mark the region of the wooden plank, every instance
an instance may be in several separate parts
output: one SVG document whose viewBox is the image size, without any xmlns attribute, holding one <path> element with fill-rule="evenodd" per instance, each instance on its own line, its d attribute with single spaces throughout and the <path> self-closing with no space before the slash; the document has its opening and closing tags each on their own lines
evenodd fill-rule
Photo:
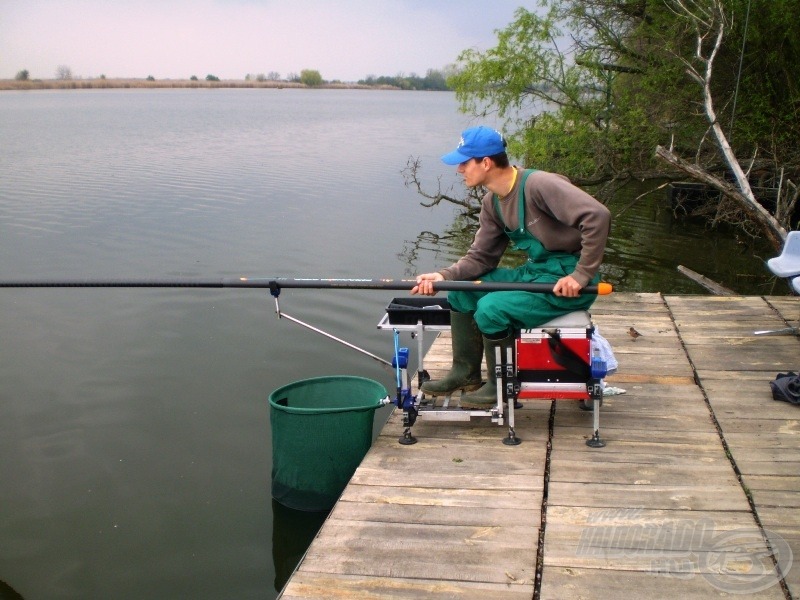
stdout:
<svg viewBox="0 0 800 600">
<path fill-rule="evenodd" d="M 679 414 L 646 415 L 642 416 L 634 414 L 626 415 L 624 419 L 601 418 L 601 427 L 603 431 L 619 428 L 629 431 L 634 430 L 649 431 L 652 435 L 667 436 L 680 427 L 685 431 L 706 431 L 713 427 L 710 417 L 707 412 L 704 416 L 688 419 Z M 556 415 L 556 422 L 558 427 L 571 426 L 585 427 L 591 425 L 590 417 L 591 413 L 587 412 L 581 415 L 567 415 L 563 413 Z"/>
<path fill-rule="evenodd" d="M 782 324 L 761 321 L 750 326 L 738 324 L 736 329 L 726 327 L 724 330 L 710 326 L 701 328 L 681 329 L 681 336 L 686 346 L 724 346 L 727 351 L 737 346 L 739 350 L 754 346 L 764 351 L 765 337 L 753 335 L 755 330 L 780 328 Z M 782 351 L 791 351 L 798 352 L 800 348 L 795 340 L 787 336 L 775 336 L 770 339 L 769 344 L 770 349 L 778 349 Z"/>
<path fill-rule="evenodd" d="M 770 418 L 726 419 L 722 428 L 725 434 L 732 433 L 748 433 L 755 435 L 773 434 L 777 435 L 796 436 L 800 435 L 800 416 L 796 419 L 791 419 L 787 420 Z"/>
<path fill-rule="evenodd" d="M 605 428 L 601 419 L 601 431 L 608 444 L 600 454 L 615 452 L 625 453 L 631 450 L 638 452 L 651 452 L 655 455 L 666 454 L 672 454 L 682 456 L 716 454 L 724 451 L 718 434 L 714 431 L 684 431 L 672 432 L 668 435 L 656 434 L 648 430 L 639 430 L 627 429 L 609 430 Z M 578 427 L 565 427 L 556 430 L 556 434 L 552 442 L 553 449 L 566 449 L 589 452 L 594 452 L 579 440 L 585 439 L 583 433 Z"/>
<path fill-rule="evenodd" d="M 540 600 L 562 600 L 567 599 L 618 600 L 622 598 L 634 598 L 638 600 L 661 600 L 665 599 L 702 600 L 717 598 L 731 598 L 731 593 L 715 585 L 707 578 L 697 574 L 674 572 L 664 572 L 655 568 L 648 572 L 618 571 L 583 568 L 571 566 L 544 566 Z M 748 593 L 747 598 L 755 600 L 785 600 L 776 577 L 766 589 Z"/>
<path fill-rule="evenodd" d="M 515 582 L 532 583 L 535 573 L 535 553 L 538 536 L 538 529 L 512 525 L 497 527 L 436 526 L 414 524 L 372 523 L 359 521 L 347 522 L 326 522 L 326 536 L 317 536 L 299 570 L 304 571 L 378 577 L 428 578 L 434 580 L 485 582 L 508 584 Z"/>
<path fill-rule="evenodd" d="M 389 504 L 427 506 L 444 506 L 468 509 L 494 508 L 515 509 L 521 507 L 538 508 L 536 495 L 527 490 L 520 491 L 510 490 L 497 491 L 480 489 L 455 489 L 424 487 L 415 486 L 411 481 L 410 485 L 400 488 L 396 486 L 358 485 L 348 485 L 341 497 L 341 501 L 382 503 Z"/>
<path fill-rule="evenodd" d="M 717 510 L 691 510 L 657 509 L 638 507 L 624 507 L 604 508 L 576 506 L 553 506 L 547 510 L 547 522 L 548 532 L 557 531 L 557 527 L 568 527 L 578 528 L 596 526 L 600 524 L 611 526 L 662 526 L 675 528 L 693 523 L 711 523 L 716 531 L 727 531 L 742 528 L 750 528 L 755 525 L 753 515 L 748 511 L 721 512 Z"/>
<path fill-rule="evenodd" d="M 767 382 L 775 377 L 776 374 L 770 370 L 747 370 L 743 369 L 732 373 L 729 371 L 710 371 L 702 369 L 697 369 L 697 377 L 704 382 L 704 385 L 708 385 L 715 380 L 728 381 L 738 381 L 742 382 L 755 381 Z M 784 371 L 793 369 L 787 367 Z"/>
<path fill-rule="evenodd" d="M 752 310 L 763 310 L 767 305 L 765 299 L 759 296 L 739 296 L 725 297 L 702 295 L 665 295 L 664 302 L 673 313 L 691 312 L 701 310 L 732 311 L 751 309 Z"/>
<path fill-rule="evenodd" d="M 553 544 L 544 555 L 544 566 L 565 566 L 616 571 L 662 572 L 675 575 L 680 574 L 686 575 L 701 574 L 722 576 L 731 575 L 720 570 L 731 567 L 720 560 L 720 552 L 710 543 L 697 548 L 690 544 L 688 548 L 672 548 L 672 539 L 665 540 L 665 547 L 652 547 L 652 542 L 659 539 L 659 530 L 632 529 L 621 532 L 612 529 L 609 533 L 599 532 L 601 540 L 594 546 L 582 540 L 577 546 L 569 544 Z M 768 544 L 762 539 L 758 530 L 754 528 L 740 534 L 741 540 L 735 551 L 742 562 L 769 556 Z M 626 547 L 607 547 L 605 538 L 614 539 L 615 534 L 621 536 Z M 639 547 L 627 547 L 631 538 Z M 735 538 L 738 532 L 728 532 L 727 537 Z M 770 584 L 778 582 L 773 573 Z M 743 565 L 734 565 L 742 569 L 748 568 Z"/>
<path fill-rule="evenodd" d="M 759 517 L 766 528 L 777 531 L 790 529 L 793 531 L 800 531 L 800 511 L 794 510 L 787 510 L 781 507 L 763 506 L 758 508 Z"/>
<path fill-rule="evenodd" d="M 334 519 L 371 521 L 389 523 L 409 523 L 445 525 L 498 526 L 510 523 L 522 524 L 537 528 L 541 525 L 541 508 L 532 500 L 525 505 L 514 508 L 497 508 L 484 506 L 477 510 L 464 510 L 459 507 L 430 505 L 363 502 L 355 502 L 345 498 L 336 504 L 329 518 Z M 541 504 L 541 495 L 536 498 Z"/>
<path fill-rule="evenodd" d="M 580 461 L 589 466 L 597 464 L 618 465 L 618 468 L 623 469 L 628 465 L 649 465 L 671 467 L 686 465 L 686 449 L 682 449 L 656 453 L 652 451 L 652 444 L 640 450 L 635 444 L 628 444 L 622 449 L 608 447 L 602 452 L 594 452 L 590 447 L 585 450 L 572 447 L 559 446 L 553 453 L 553 461 Z M 695 457 L 695 461 L 705 466 L 723 470 L 730 465 L 730 460 L 719 452 L 719 444 L 713 447 L 713 452 L 699 453 Z"/>
<path fill-rule="evenodd" d="M 759 511 L 767 507 L 778 508 L 789 510 L 797 510 L 800 506 L 800 490 L 797 489 L 789 491 L 777 490 L 768 490 L 750 489 L 751 493 Z"/>
<path fill-rule="evenodd" d="M 764 298 L 770 307 L 777 311 L 780 317 L 784 320 L 791 326 L 795 327 L 800 326 L 800 299 L 796 296 L 770 296 Z"/>
<path fill-rule="evenodd" d="M 282 596 L 286 600 L 319 600 L 320 598 L 356 600 L 385 600 L 389 598 L 400 600 L 416 600 L 423 598 L 434 600 L 485 600 L 489 598 L 500 600 L 530 600 L 533 594 L 533 584 L 526 584 L 510 581 L 508 583 L 494 584 L 484 582 L 438 581 L 422 578 L 376 577 L 362 577 L 339 574 L 335 575 L 300 571 L 293 577 Z"/>
<path fill-rule="evenodd" d="M 727 469 L 719 464 L 698 464 L 694 461 L 686 461 L 681 465 L 650 464 L 644 465 L 637 463 L 606 463 L 582 461 L 571 461 L 556 459 L 551 464 L 551 481 L 586 483 L 601 482 L 609 484 L 626 484 L 636 486 L 646 485 L 677 486 L 685 485 L 687 481 L 701 481 L 708 485 L 725 486 L 738 486 L 736 476 L 729 462 Z"/>
<path fill-rule="evenodd" d="M 695 381 L 693 375 L 687 375 L 678 374 L 670 375 L 654 374 L 646 372 L 641 372 L 635 373 L 627 371 L 621 371 L 605 379 L 609 384 L 628 383 L 661 384 L 691 386 L 695 385 Z M 649 369 L 645 368 L 642 370 L 646 371 Z"/>
<path fill-rule="evenodd" d="M 510 474 L 503 471 L 502 461 L 497 463 L 496 472 L 492 473 L 473 473 L 470 468 L 477 463 L 471 463 L 464 465 L 460 472 L 452 473 L 425 469 L 427 463 L 417 463 L 417 468 L 421 471 L 421 475 L 415 478 L 415 486 L 420 487 L 458 489 L 525 490 L 532 491 L 541 490 L 543 485 L 543 475 L 519 474 Z M 406 481 L 402 476 L 396 473 L 389 472 L 381 468 L 373 468 L 362 465 L 351 480 L 351 484 L 405 487 Z M 507 457 L 505 462 L 510 461 Z"/>
<path fill-rule="evenodd" d="M 725 296 L 732 296 L 736 295 L 734 291 L 712 280 L 705 276 L 682 265 L 678 265 L 677 270 L 681 273 L 700 285 L 707 289 L 713 294 Z"/>
<path fill-rule="evenodd" d="M 659 509 L 748 511 L 750 507 L 740 485 L 705 485 L 701 482 L 691 485 L 674 486 L 668 485 L 637 485 L 563 482 L 551 482 L 549 488 L 548 505 L 589 506 L 606 508 L 632 506 Z"/>
</svg>

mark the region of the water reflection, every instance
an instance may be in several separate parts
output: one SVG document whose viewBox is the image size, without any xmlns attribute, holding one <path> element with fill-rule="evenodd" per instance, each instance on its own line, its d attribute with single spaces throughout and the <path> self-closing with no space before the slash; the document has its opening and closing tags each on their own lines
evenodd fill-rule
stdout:
<svg viewBox="0 0 800 600">
<path fill-rule="evenodd" d="M 21 595 L 9 585 L 0 579 L 0 600 L 23 600 L 23 596 Z"/>
<path fill-rule="evenodd" d="M 281 591 L 299 563 L 311 542 L 328 516 L 329 512 L 308 512 L 293 510 L 272 499 L 273 524 L 272 545 L 275 577 L 274 582 L 274 587 L 277 592 Z"/>
</svg>

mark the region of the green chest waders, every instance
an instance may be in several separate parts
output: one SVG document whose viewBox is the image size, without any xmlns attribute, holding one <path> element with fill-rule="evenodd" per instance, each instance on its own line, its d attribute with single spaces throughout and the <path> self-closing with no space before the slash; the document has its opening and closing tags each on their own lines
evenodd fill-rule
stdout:
<svg viewBox="0 0 800 600">
<path fill-rule="evenodd" d="M 495 347 L 513 344 L 518 329 L 533 328 L 568 312 L 588 308 L 596 297 L 586 295 L 575 298 L 564 298 L 549 294 L 538 294 L 527 292 L 497 292 L 477 294 L 473 292 L 465 292 L 463 294 L 472 294 L 472 298 L 463 298 L 475 309 L 475 321 L 484 335 L 483 343 L 488 375 L 487 383 L 474 393 L 462 395 L 460 404 L 464 408 L 488 408 L 496 402 L 497 390 L 495 376 L 496 358 Z M 495 269 L 480 279 L 487 281 L 555 282 L 573 272 L 578 260 L 577 256 L 570 253 L 549 251 L 526 229 L 524 188 L 526 179 L 534 170 L 526 170 L 520 185 L 518 204 L 519 226 L 512 231 L 504 224 L 504 229 L 515 249 L 526 252 L 528 256 L 526 264 L 516 269 Z M 499 201 L 496 194 L 493 199 L 495 211 L 502 222 L 502 214 L 499 208 Z M 462 298 L 457 298 L 455 304 L 463 307 Z M 452 291 L 449 295 L 450 305 L 454 304 Z"/>
<path fill-rule="evenodd" d="M 576 298 L 559 297 L 552 294 L 535 293 L 520 291 L 493 292 L 467 291 L 449 293 L 448 298 L 451 307 L 460 312 L 473 312 L 479 329 L 486 335 L 495 336 L 512 329 L 523 329 L 534 328 L 557 317 L 573 311 L 588 309 L 597 296 L 590 294 L 584 294 Z M 503 268 L 494 269 L 479 278 L 483 281 L 555 283 L 562 278 L 573 273 L 578 261 L 578 255 L 565 252 L 547 250 L 538 239 L 526 229 L 524 188 L 526 180 L 533 170 L 526 170 L 520 183 L 518 202 L 519 223 L 516 229 L 510 229 L 504 224 L 504 229 L 515 248 L 528 254 L 526 264 L 513 269 Z M 494 196 L 494 205 L 496 213 L 502 221 L 498 197 Z M 598 274 L 591 282 L 595 283 L 600 280 Z"/>
</svg>

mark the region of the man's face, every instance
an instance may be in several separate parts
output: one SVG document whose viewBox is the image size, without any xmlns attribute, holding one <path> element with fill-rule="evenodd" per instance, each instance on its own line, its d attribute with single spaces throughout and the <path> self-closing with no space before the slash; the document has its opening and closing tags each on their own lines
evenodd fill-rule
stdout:
<svg viewBox="0 0 800 600">
<path fill-rule="evenodd" d="M 487 159 L 475 159 L 473 158 L 458 165 L 457 172 L 464 177 L 464 182 L 467 187 L 475 187 L 483 184 L 485 179 L 486 170 L 484 162 L 485 163 Z"/>
</svg>

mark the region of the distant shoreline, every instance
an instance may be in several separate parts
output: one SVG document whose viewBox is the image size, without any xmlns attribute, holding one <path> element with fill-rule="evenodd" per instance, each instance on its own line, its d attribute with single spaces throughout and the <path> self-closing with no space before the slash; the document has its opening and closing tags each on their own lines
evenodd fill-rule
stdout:
<svg viewBox="0 0 800 600">
<path fill-rule="evenodd" d="M 121 89 L 196 88 L 200 89 L 239 88 L 245 89 L 254 88 L 281 89 L 287 88 L 302 89 L 353 89 L 376 90 L 399 90 L 398 86 L 378 85 L 373 86 L 354 83 L 324 83 L 317 86 L 308 86 L 300 82 L 273 81 L 222 80 L 218 81 L 196 80 L 175 80 L 171 79 L 157 80 L 135 79 L 97 79 L 37 80 L 22 81 L 10 79 L 0 79 L 0 91 L 50 90 Z"/>
</svg>

